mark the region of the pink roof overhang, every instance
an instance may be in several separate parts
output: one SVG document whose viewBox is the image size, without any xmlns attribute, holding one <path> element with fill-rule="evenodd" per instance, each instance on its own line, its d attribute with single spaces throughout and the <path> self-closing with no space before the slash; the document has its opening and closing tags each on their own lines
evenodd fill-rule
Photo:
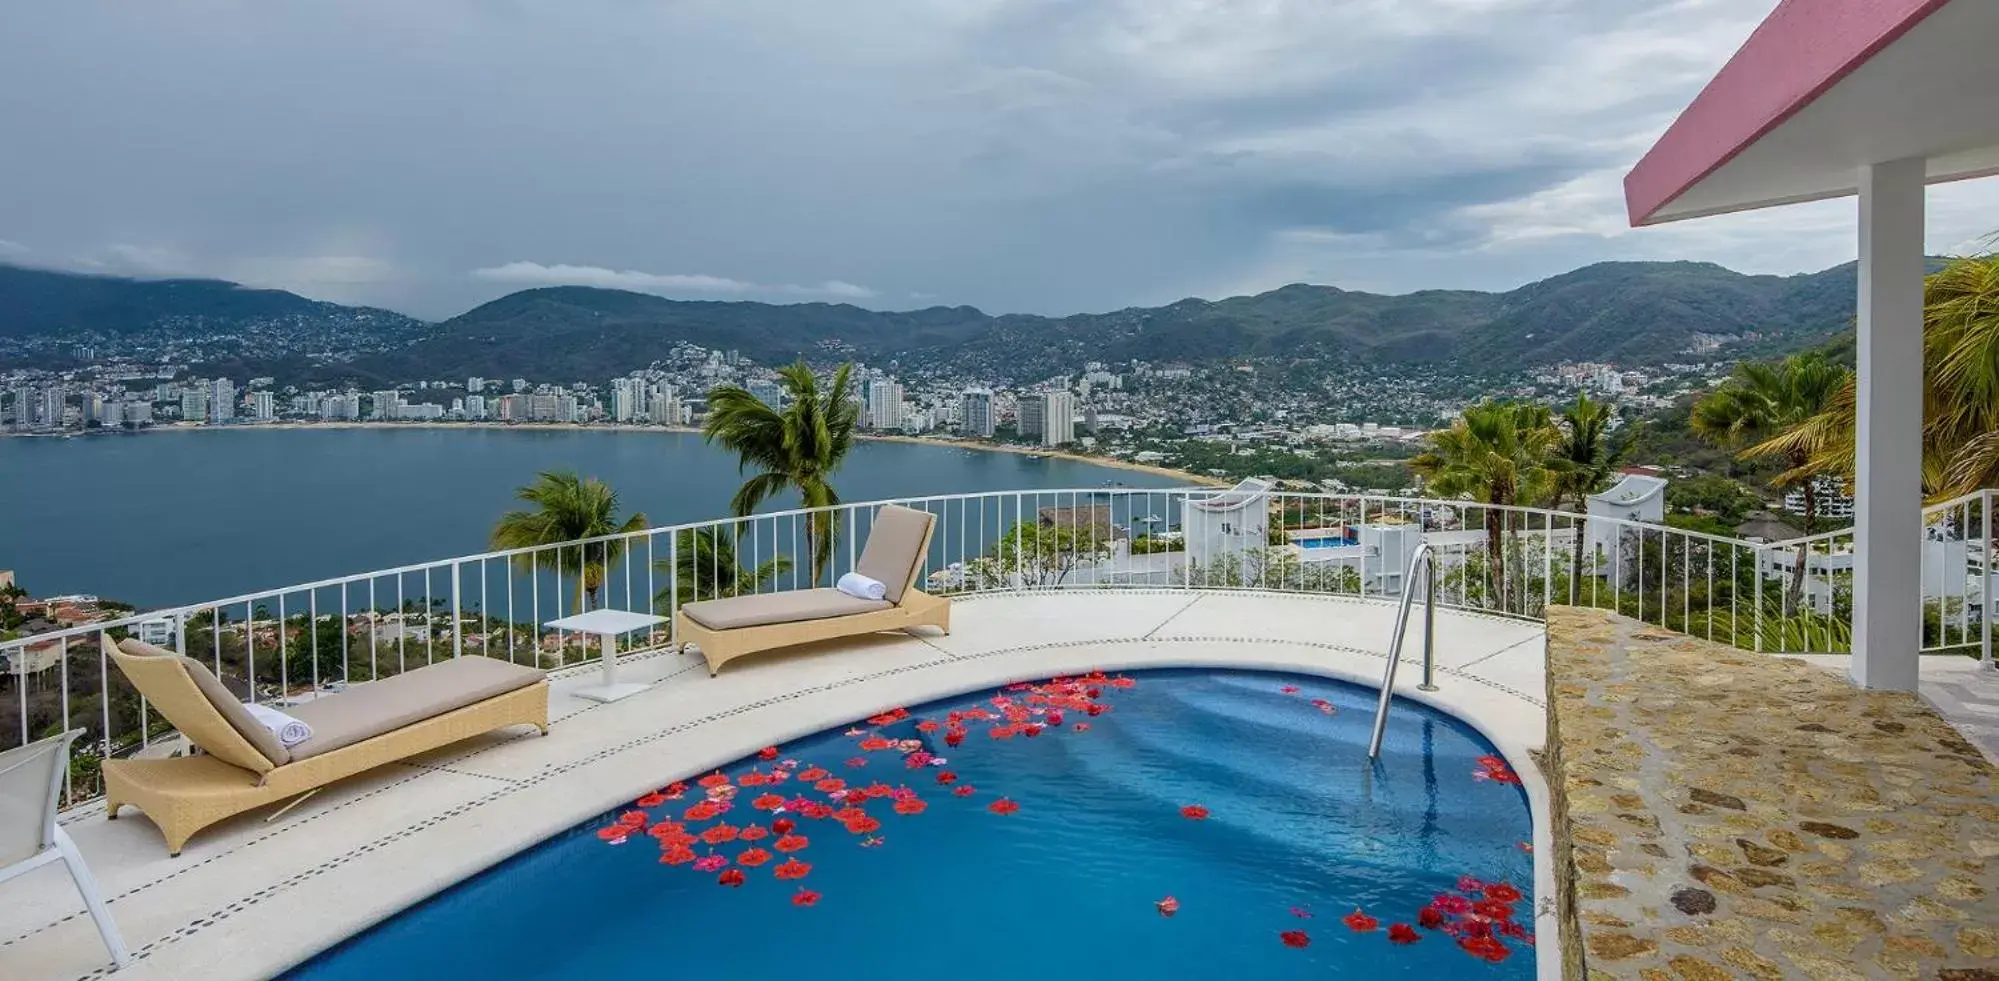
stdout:
<svg viewBox="0 0 1999 981">
<path fill-rule="evenodd" d="M 1857 194 L 1859 173 L 1865 165 L 1921 157 L 1931 184 L 1999 173 L 1999 0 L 1784 0 L 1624 179 L 1631 224 L 1636 226 Z"/>
</svg>

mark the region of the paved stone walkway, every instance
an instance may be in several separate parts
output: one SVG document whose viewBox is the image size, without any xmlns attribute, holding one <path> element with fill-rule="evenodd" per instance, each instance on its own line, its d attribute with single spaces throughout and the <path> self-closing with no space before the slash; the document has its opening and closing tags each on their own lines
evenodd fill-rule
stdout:
<svg viewBox="0 0 1999 981">
<path fill-rule="evenodd" d="M 1943 981 L 1999 981 L 1999 781 L 1980 751 L 1913 694 L 1862 691 L 1834 674 L 1799 662 L 1733 650 L 1596 610 L 1553 611 L 1549 627 L 1549 761 L 1556 816 L 1557 878 L 1570 978 L 1655 980 L 1907 978 Z"/>
</svg>

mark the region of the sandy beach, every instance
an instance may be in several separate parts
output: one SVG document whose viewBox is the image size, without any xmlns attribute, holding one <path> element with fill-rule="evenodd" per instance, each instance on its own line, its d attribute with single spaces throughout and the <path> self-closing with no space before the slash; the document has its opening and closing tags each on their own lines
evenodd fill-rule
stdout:
<svg viewBox="0 0 1999 981">
<path fill-rule="evenodd" d="M 406 428 L 429 429 L 480 429 L 534 431 L 601 431 L 639 433 L 700 433 L 695 427 L 597 423 L 531 423 L 416 421 L 391 423 L 348 421 L 314 422 L 289 421 L 223 426 L 188 424 L 165 424 L 127 432 L 107 433 L 100 431 L 69 434 L 0 433 L 0 438 L 65 438 L 69 436 L 105 436 L 142 434 L 150 432 L 183 432 L 249 430 L 364 429 Z M 1045 457 L 1177 479 L 1201 486 L 1227 486 L 1227 482 L 1203 475 L 1111 457 L 958 438 L 861 433 L 856 438 L 863 440 Z"/>
</svg>

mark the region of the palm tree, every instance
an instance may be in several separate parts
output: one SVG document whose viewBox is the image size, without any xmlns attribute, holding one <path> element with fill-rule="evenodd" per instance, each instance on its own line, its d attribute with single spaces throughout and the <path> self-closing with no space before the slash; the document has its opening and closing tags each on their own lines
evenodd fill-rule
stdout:
<svg viewBox="0 0 1999 981">
<path fill-rule="evenodd" d="M 1842 389 L 1851 382 L 1851 373 L 1818 353 L 1791 355 L 1778 364 L 1746 363 L 1739 365 L 1733 378 L 1694 405 L 1689 426 L 1696 435 L 1720 445 L 1739 447 L 1738 460 L 1779 459 L 1789 468 L 1772 480 L 1772 487 L 1780 491 L 1795 486 L 1802 490 L 1805 534 L 1812 534 L 1817 504 L 1817 479 L 1824 473 L 1813 462 L 1829 449 L 1827 415 Z M 1790 591 L 1794 602 L 1801 597 L 1809 548 L 1800 545 Z"/>
<path fill-rule="evenodd" d="M 763 502 L 788 489 L 797 491 L 808 510 L 807 523 L 812 583 L 819 584 L 830 561 L 837 530 L 837 515 L 830 510 L 840 499 L 829 481 L 853 444 L 859 409 L 849 395 L 851 363 L 839 367 L 825 388 L 802 359 L 778 370 L 779 381 L 790 401 L 782 410 L 769 406 L 738 385 L 717 386 L 709 394 L 709 413 L 702 429 L 706 439 L 739 454 L 739 471 L 755 468 L 757 472 L 738 489 L 730 504 L 736 517 L 748 516 Z"/>
<path fill-rule="evenodd" d="M 534 506 L 531 510 L 509 511 L 500 518 L 489 538 L 494 550 L 537 549 L 514 557 L 514 566 L 529 571 L 553 567 L 559 576 L 566 573 L 575 579 L 579 608 L 592 610 L 608 569 L 623 556 L 627 543 L 620 537 L 552 550 L 552 558 L 538 549 L 583 540 L 625 535 L 645 529 L 648 521 L 642 512 L 619 521 L 619 494 L 598 479 L 581 479 L 574 472 L 548 471 L 539 473 L 535 482 L 517 489 L 517 498 Z"/>
<path fill-rule="evenodd" d="M 1428 435 L 1430 449 L 1409 461 L 1410 468 L 1425 479 L 1431 492 L 1442 497 L 1468 497 L 1495 506 L 1484 509 L 1489 566 L 1501 608 L 1507 608 L 1503 537 L 1510 522 L 1505 507 L 1543 496 L 1553 479 L 1547 462 L 1560 437 L 1545 406 L 1490 401 L 1466 408 L 1451 428 Z"/>
<path fill-rule="evenodd" d="M 1548 465 L 1552 480 L 1552 508 L 1560 511 L 1566 498 L 1578 513 L 1585 512 L 1588 495 L 1601 489 L 1609 480 L 1615 464 L 1614 455 L 1607 450 L 1605 438 L 1612 415 L 1610 404 L 1590 399 L 1586 393 L 1578 393 L 1576 401 L 1562 410 L 1557 419 L 1561 433 Z M 1580 574 L 1585 538 L 1578 528 L 1574 538 L 1572 574 Z"/>
<path fill-rule="evenodd" d="M 655 561 L 654 569 L 670 578 L 672 593 L 663 588 L 655 598 L 656 608 L 667 609 L 677 597 L 679 603 L 757 593 L 768 584 L 792 569 L 789 557 L 777 556 L 751 569 L 740 566 L 734 534 L 711 527 L 679 532 L 675 537 L 675 554 L 672 560 Z"/>
<path fill-rule="evenodd" d="M 1924 490 L 1932 500 L 1944 500 L 1986 487 L 1999 486 L 1999 254 L 1958 258 L 1926 280 L 1924 339 L 1925 385 L 1923 475 Z M 1823 413 L 1789 436 L 1771 442 L 1789 460 L 1802 451 L 1809 459 L 1798 471 L 1841 475 L 1850 485 L 1855 471 L 1857 400 L 1854 379 L 1850 376 Z"/>
</svg>

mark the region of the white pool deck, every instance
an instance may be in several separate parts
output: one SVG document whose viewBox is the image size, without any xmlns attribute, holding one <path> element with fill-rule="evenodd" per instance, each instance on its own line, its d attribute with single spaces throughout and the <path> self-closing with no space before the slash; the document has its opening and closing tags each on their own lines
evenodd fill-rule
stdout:
<svg viewBox="0 0 1999 981">
<path fill-rule="evenodd" d="M 671 781 L 713 769 L 771 744 L 811 734 L 879 711 L 1017 681 L 1095 669 L 1216 666 L 1297 672 L 1379 685 L 1395 609 L 1383 601 L 1241 592 L 1074 590 L 956 599 L 950 636 L 928 629 L 827 643 L 734 663 L 712 680 L 697 655 L 664 651 L 633 658 L 621 669 L 628 679 L 656 683 L 644 693 L 607 705 L 574 696 L 597 679 L 595 667 L 563 674 L 554 685 L 552 734 L 542 739 L 529 730 L 495 733 L 346 781 L 269 823 L 252 814 L 199 834 L 178 858 L 167 856 L 159 833 L 137 812 L 107 822 L 100 807 L 80 808 L 65 821 L 97 877 L 136 960 L 118 978 L 223 981 L 271 977 L 390 915 L 567 827 Z M 1558 978 L 1545 786 L 1530 756 L 1545 738 L 1543 625 L 1485 615 L 1438 613 L 1439 692 L 1419 693 L 1420 618 L 1405 649 L 1397 690 L 1461 717 L 1483 732 L 1522 774 L 1534 812 L 1539 977 Z M 33 981 L 108 976 L 109 960 L 59 864 L 0 886 L 0 980 Z"/>
</svg>

